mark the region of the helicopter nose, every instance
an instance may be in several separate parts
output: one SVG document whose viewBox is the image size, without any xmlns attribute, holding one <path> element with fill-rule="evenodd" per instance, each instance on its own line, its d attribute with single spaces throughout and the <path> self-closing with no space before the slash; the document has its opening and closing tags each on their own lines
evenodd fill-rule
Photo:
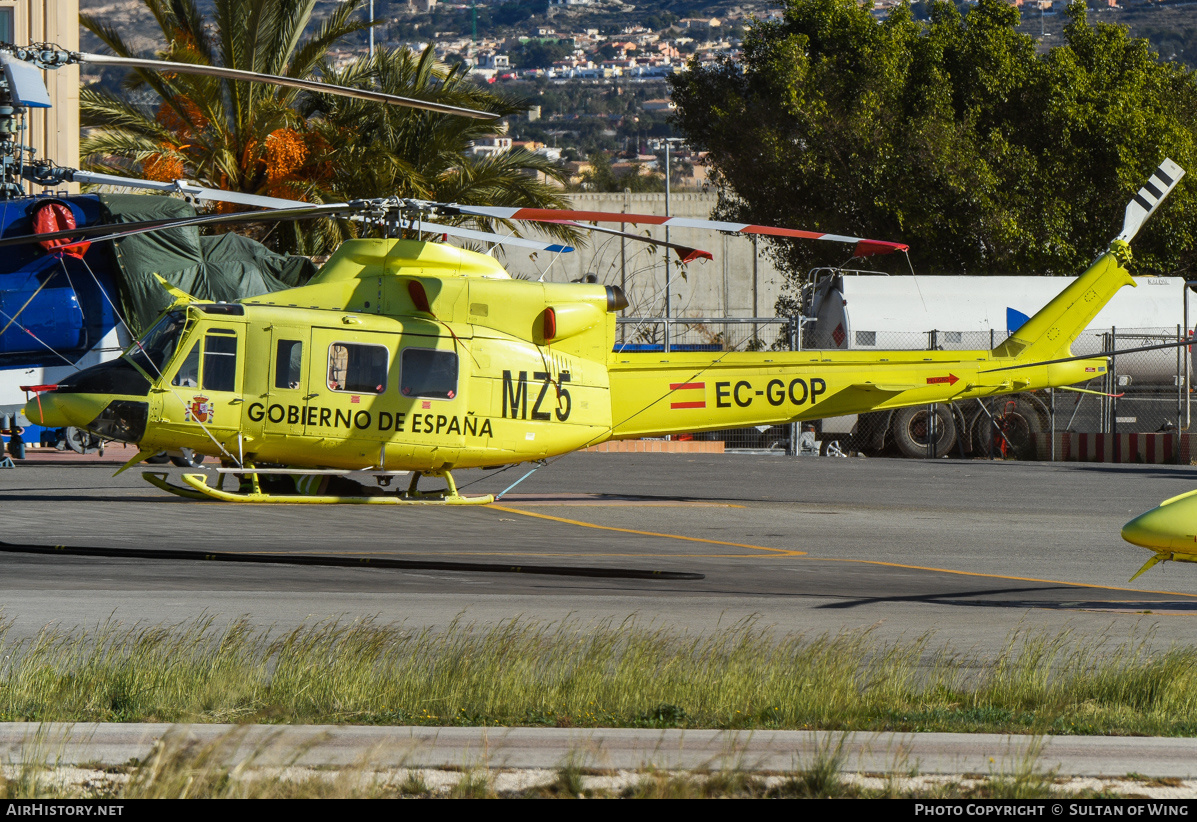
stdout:
<svg viewBox="0 0 1197 822">
<path fill-rule="evenodd" d="M 109 404 L 110 396 L 59 391 L 50 391 L 36 396 L 25 405 L 23 413 L 32 423 L 53 428 L 71 426 L 82 428 L 92 428 L 97 419 Z"/>
<path fill-rule="evenodd" d="M 26 405 L 23 410 L 24 416 L 35 424 L 50 428 L 64 427 L 79 424 L 74 422 L 68 412 L 71 402 L 62 402 L 73 395 L 59 395 L 53 391 L 35 395 Z"/>
<path fill-rule="evenodd" d="M 1167 500 L 1157 507 L 1146 512 L 1126 523 L 1121 532 L 1123 538 L 1130 543 L 1156 551 L 1176 551 L 1192 552 L 1197 549 L 1197 490 Z"/>
</svg>

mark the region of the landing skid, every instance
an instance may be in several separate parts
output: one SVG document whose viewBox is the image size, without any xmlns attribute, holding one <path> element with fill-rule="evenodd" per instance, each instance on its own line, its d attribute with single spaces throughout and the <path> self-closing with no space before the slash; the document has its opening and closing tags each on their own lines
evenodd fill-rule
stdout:
<svg viewBox="0 0 1197 822">
<path fill-rule="evenodd" d="M 261 490 L 255 473 L 250 475 L 254 490 L 231 492 L 219 487 L 209 487 L 207 474 L 183 474 L 182 478 L 188 487 L 183 487 L 170 483 L 165 472 L 145 471 L 142 475 L 148 482 L 165 491 L 189 499 L 262 504 L 360 504 L 387 505 L 484 505 L 494 502 L 493 495 L 461 496 L 449 472 L 431 472 L 426 475 L 444 478 L 448 487 L 440 492 L 418 492 L 417 485 L 420 473 L 413 474 L 411 483 L 407 491 L 399 494 L 374 496 L 282 494 L 271 494 Z"/>
<path fill-rule="evenodd" d="M 1187 562 L 1197 562 L 1197 554 L 1165 551 L 1155 553 L 1128 581 L 1133 581 L 1145 572 L 1159 563 L 1168 561 Z"/>
</svg>

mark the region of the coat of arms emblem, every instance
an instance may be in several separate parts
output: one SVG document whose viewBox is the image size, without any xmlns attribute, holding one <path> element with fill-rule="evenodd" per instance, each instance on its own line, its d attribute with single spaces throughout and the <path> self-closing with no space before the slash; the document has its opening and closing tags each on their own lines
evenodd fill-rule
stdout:
<svg viewBox="0 0 1197 822">
<path fill-rule="evenodd" d="M 210 399 L 204 396 L 196 396 L 187 404 L 185 416 L 186 421 L 196 421 L 200 423 L 207 423 L 213 420 L 214 414 L 214 407 Z"/>
</svg>

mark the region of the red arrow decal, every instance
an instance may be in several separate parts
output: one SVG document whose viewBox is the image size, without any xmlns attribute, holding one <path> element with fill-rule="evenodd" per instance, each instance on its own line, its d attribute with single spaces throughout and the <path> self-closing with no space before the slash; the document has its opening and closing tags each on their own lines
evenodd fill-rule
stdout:
<svg viewBox="0 0 1197 822">
<path fill-rule="evenodd" d="M 949 375 L 940 377 L 928 377 L 926 380 L 927 384 L 942 384 L 946 383 L 953 386 L 958 380 L 959 378 L 949 372 Z"/>
</svg>

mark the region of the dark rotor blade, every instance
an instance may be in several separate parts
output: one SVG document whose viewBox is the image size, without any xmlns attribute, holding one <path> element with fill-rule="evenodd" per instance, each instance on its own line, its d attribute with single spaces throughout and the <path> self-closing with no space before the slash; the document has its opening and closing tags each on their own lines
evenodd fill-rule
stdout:
<svg viewBox="0 0 1197 822">
<path fill-rule="evenodd" d="M 291 220 L 308 219 L 358 211 L 363 207 L 350 204 L 343 203 L 292 209 L 263 210 L 225 214 L 217 214 L 169 220 L 155 220 L 123 224 L 107 224 L 81 227 L 39 234 L 0 238 L 0 246 L 19 245 L 63 238 L 78 239 L 89 238 L 96 242 L 117 239 L 151 231 L 200 225 L 246 222 L 259 222 L 265 220 Z"/>
<path fill-rule="evenodd" d="M 584 230 L 616 236 L 643 243 L 665 247 L 674 250 L 678 255 L 680 262 L 684 264 L 691 262 L 696 259 L 706 259 L 713 260 L 713 255 L 709 252 L 703 250 L 666 242 L 630 232 L 590 225 L 570 220 L 545 220 L 544 222 L 564 225 Z"/>
<path fill-rule="evenodd" d="M 909 251 L 906 244 L 874 240 L 852 236 L 751 224 L 689 218 L 685 217 L 626 213 L 521 207 L 490 207 L 433 203 L 429 204 L 447 212 L 509 220 L 524 220 L 538 222 L 552 222 L 564 220 L 657 225 L 720 231 L 734 233 L 829 241 L 854 245 L 854 256 L 865 256 Z"/>
<path fill-rule="evenodd" d="M 343 96 L 403 106 L 423 110 L 487 120 L 497 119 L 499 115 L 467 108 L 431 102 L 374 91 L 333 85 L 320 82 L 260 73 L 216 66 L 85 53 L 73 54 L 79 61 L 99 65 L 118 66 L 184 73 L 255 82 L 265 82 L 320 93 Z"/>
<path fill-rule="evenodd" d="M 1042 365 L 1056 364 L 1091 359 L 1105 358 L 1125 354 L 1179 347 L 1190 347 L 1197 344 L 1197 340 L 1190 339 L 1186 341 L 1180 341 L 1097 353 L 1086 355 L 1076 355 L 1071 357 L 1028 363 L 985 370 L 977 373 L 991 373 Z"/>
</svg>

